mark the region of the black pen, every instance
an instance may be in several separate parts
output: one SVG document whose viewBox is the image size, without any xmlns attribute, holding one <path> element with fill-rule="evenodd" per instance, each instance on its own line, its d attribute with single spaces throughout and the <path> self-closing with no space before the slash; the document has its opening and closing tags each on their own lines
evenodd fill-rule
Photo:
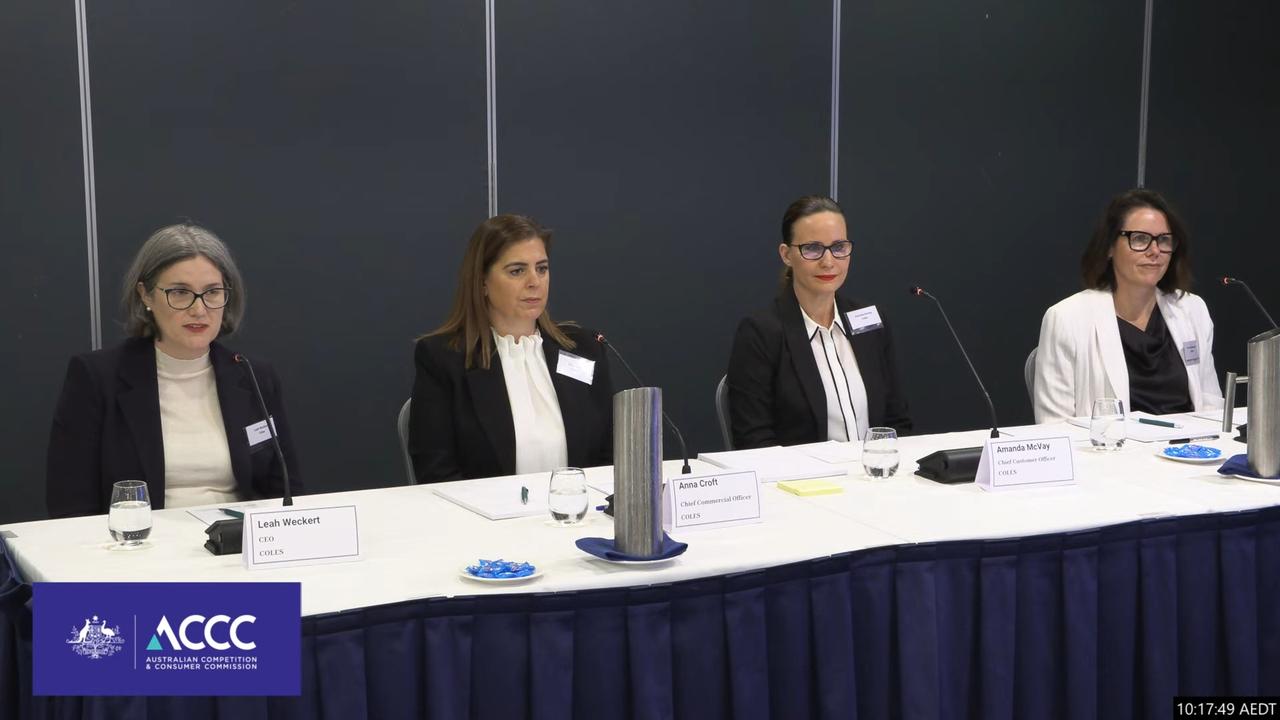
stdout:
<svg viewBox="0 0 1280 720">
<path fill-rule="evenodd" d="M 1193 442 L 1208 440 L 1215 440 L 1220 438 L 1220 434 L 1215 434 L 1206 436 L 1190 438 L 1181 438 L 1168 441 L 1170 445 L 1185 444 Z"/>
</svg>

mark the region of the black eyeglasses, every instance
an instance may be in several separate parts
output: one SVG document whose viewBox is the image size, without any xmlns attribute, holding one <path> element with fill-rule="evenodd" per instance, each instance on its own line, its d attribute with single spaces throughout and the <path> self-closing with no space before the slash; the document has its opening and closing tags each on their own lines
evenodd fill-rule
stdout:
<svg viewBox="0 0 1280 720">
<path fill-rule="evenodd" d="M 226 287 L 214 287 L 200 293 L 184 288 L 156 288 L 165 293 L 167 304 L 174 310 L 185 310 L 193 306 L 197 299 L 201 300 L 207 309 L 213 310 L 225 307 L 229 301 L 231 294 L 231 289 Z"/>
<path fill-rule="evenodd" d="M 1176 237 L 1169 233 L 1156 235 L 1143 231 L 1125 231 L 1118 233 L 1126 238 L 1130 249 L 1136 252 L 1146 252 L 1153 241 L 1156 242 L 1158 250 L 1163 253 L 1172 253 L 1177 247 L 1178 243 Z"/>
<path fill-rule="evenodd" d="M 801 257 L 807 260 L 820 260 L 826 252 L 830 251 L 833 258 L 842 258 L 847 257 L 852 253 L 853 241 L 849 240 L 840 240 L 828 245 L 816 242 L 789 245 L 798 249 Z"/>
</svg>

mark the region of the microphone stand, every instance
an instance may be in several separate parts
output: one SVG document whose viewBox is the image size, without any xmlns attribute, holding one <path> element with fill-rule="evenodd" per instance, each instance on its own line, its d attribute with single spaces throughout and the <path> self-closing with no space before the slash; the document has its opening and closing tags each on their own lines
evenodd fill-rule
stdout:
<svg viewBox="0 0 1280 720">
<path fill-rule="evenodd" d="M 975 479 L 983 447 L 973 447 L 943 450 L 937 451 L 917 460 L 919 467 L 917 474 L 936 482 L 951 484 L 965 482 L 971 482 Z M 920 287 L 910 287 L 912 296 L 929 298 L 938 308 L 957 346 L 960 350 L 987 403 L 991 421 L 990 438 L 999 438 L 998 423 L 993 402 L 947 315 L 941 303 L 937 298 Z"/>
</svg>

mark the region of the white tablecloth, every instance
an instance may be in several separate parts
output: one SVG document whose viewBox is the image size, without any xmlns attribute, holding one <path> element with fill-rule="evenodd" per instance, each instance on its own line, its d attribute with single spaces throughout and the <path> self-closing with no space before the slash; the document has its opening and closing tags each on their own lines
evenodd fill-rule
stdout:
<svg viewBox="0 0 1280 720">
<path fill-rule="evenodd" d="M 1007 429 L 1015 436 L 1044 432 L 1071 436 L 1075 447 L 1076 486 L 991 493 L 970 484 L 944 486 L 913 475 L 915 460 L 937 449 L 980 445 L 986 431 L 901 438 L 902 467 L 893 479 L 870 481 L 862 476 L 860 464 L 834 465 L 832 478 L 845 486 L 844 494 L 799 498 L 766 484 L 762 492 L 764 523 L 677 534 L 690 545 L 687 553 L 668 563 L 642 567 L 613 565 L 584 554 L 573 544 L 580 536 L 612 537 L 612 519 L 591 510 L 584 525 L 574 528 L 555 527 L 541 517 L 491 521 L 438 497 L 429 486 L 406 486 L 298 497 L 297 508 L 353 504 L 358 507 L 363 561 L 301 568 L 246 571 L 239 556 L 212 557 L 203 547 L 205 526 L 182 508 L 153 512 L 153 531 L 147 548 L 130 551 L 112 549 L 104 515 L 8 525 L 7 544 L 27 581 L 300 581 L 304 616 L 427 597 L 520 592 L 549 592 L 662 583 L 762 568 L 878 546 L 966 539 L 1011 537 L 1076 530 L 1146 518 L 1249 509 L 1280 504 L 1280 487 L 1218 476 L 1215 465 L 1179 464 L 1154 456 L 1163 444 L 1128 443 L 1120 452 L 1102 454 L 1088 448 L 1087 431 L 1063 424 Z M 543 570 L 543 577 L 516 585 L 481 584 L 460 577 L 461 567 L 481 557 L 531 561 Z M 1201 443 L 1222 448 L 1226 455 L 1245 452 L 1244 446 L 1225 438 Z M 609 478 L 611 468 L 591 468 L 589 479 Z M 694 472 L 714 472 L 713 466 L 694 461 Z M 665 465 L 668 478 L 679 473 L 678 461 Z M 602 495 L 592 490 L 591 505 L 602 503 Z M 520 480 L 512 477 L 513 492 L 519 493 Z"/>
</svg>

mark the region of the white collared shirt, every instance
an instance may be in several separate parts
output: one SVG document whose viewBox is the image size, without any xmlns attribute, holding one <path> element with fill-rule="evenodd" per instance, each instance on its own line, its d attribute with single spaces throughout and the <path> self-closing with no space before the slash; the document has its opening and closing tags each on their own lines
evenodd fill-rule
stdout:
<svg viewBox="0 0 1280 720">
<path fill-rule="evenodd" d="M 567 465 L 567 445 L 562 415 L 542 346 L 543 340 L 540 333 L 515 339 L 512 335 L 500 336 L 492 330 L 501 363 L 514 425 L 516 458 L 515 469 L 516 474 L 550 471 Z"/>
<path fill-rule="evenodd" d="M 866 389 L 850 342 L 840 321 L 838 307 L 833 307 L 833 321 L 830 327 L 822 327 L 801 309 L 802 316 L 815 358 L 826 397 L 828 439 L 836 441 L 860 441 L 865 436 L 868 426 Z"/>
</svg>

